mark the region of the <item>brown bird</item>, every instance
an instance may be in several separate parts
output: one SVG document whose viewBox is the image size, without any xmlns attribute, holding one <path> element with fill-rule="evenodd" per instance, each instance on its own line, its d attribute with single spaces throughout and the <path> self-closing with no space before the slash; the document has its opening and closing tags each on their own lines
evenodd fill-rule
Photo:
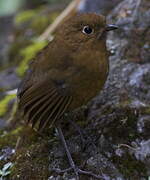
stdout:
<svg viewBox="0 0 150 180">
<path fill-rule="evenodd" d="M 70 164 L 76 175 L 77 179 L 79 179 L 78 173 L 81 173 L 96 176 L 89 172 L 83 171 L 76 167 L 69 152 L 60 127 L 61 120 L 64 119 L 64 115 L 85 104 L 101 90 L 107 78 L 109 68 L 108 61 L 108 53 L 106 47 L 106 35 L 108 31 L 118 28 L 114 25 L 107 25 L 104 15 L 88 14 L 84 14 L 78 15 L 68 20 L 62 25 L 59 28 L 54 40 L 47 45 L 35 58 L 29 66 L 29 68 L 21 85 L 18 91 L 19 102 L 19 106 L 23 111 L 28 123 L 31 123 L 33 128 L 37 123 L 41 131 L 46 127 L 56 127 L 60 136 L 67 154 Z"/>
</svg>

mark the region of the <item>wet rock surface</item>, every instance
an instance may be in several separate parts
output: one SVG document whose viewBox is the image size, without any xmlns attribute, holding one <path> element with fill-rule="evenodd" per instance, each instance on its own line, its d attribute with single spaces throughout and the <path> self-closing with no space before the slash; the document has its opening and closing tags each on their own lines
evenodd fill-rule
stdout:
<svg viewBox="0 0 150 180">
<path fill-rule="evenodd" d="M 13 89 L 18 88 L 19 84 L 21 80 L 20 79 L 17 75 L 15 71 L 15 68 L 9 68 L 6 70 L 2 70 L 4 71 L 0 72 L 0 87 L 2 91 L 12 90 Z"/>
<path fill-rule="evenodd" d="M 105 15 L 106 15 L 116 6 L 118 6 L 116 5 L 122 1 L 123 0 L 96 0 L 92 1 L 88 0 L 82 0 L 79 7 L 79 11 L 82 12 L 92 12 L 96 13 L 94 12 L 99 13 Z"/>
</svg>

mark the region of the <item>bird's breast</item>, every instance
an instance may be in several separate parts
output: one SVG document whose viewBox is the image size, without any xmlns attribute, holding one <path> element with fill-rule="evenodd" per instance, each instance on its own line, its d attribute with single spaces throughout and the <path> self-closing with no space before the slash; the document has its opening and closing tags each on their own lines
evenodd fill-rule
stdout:
<svg viewBox="0 0 150 180">
<path fill-rule="evenodd" d="M 102 88 L 103 87 L 107 77 L 108 68 L 106 64 L 103 68 L 103 71 L 99 69 L 99 71 L 90 71 L 83 67 L 81 68 L 70 76 L 66 82 L 66 87 L 69 88 L 69 92 L 73 98 L 73 101 L 70 108 L 73 109 L 77 108 L 85 104 L 91 99 L 97 95 L 98 93 Z"/>
<path fill-rule="evenodd" d="M 108 72 L 108 61 L 107 54 L 104 50 L 104 53 L 99 53 L 101 52 L 97 51 L 92 54 L 84 51 L 85 52 L 81 54 L 79 53 L 74 57 L 68 58 L 64 58 L 59 61 L 55 67 L 50 69 L 49 74 L 48 76 L 51 78 L 61 95 L 70 96 L 71 96 L 73 100 L 70 106 L 71 110 L 79 107 L 87 103 L 91 98 L 95 97 L 102 88 L 106 80 Z"/>
</svg>

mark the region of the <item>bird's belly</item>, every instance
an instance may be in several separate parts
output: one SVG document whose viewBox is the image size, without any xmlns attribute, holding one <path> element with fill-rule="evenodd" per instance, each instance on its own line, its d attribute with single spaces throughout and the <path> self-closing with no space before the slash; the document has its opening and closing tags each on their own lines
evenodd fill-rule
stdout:
<svg viewBox="0 0 150 180">
<path fill-rule="evenodd" d="M 103 74 L 99 72 L 97 73 L 91 73 L 85 74 L 87 73 L 81 74 L 78 78 L 76 74 L 76 78 L 73 80 L 72 81 L 73 85 L 72 86 L 72 92 L 71 92 L 73 99 L 73 101 L 70 107 L 72 109 L 74 109 L 86 104 L 87 104 L 87 102 L 98 94 L 98 93 L 102 88 L 103 87 L 107 77 L 107 75 L 108 74 L 104 73 Z"/>
</svg>

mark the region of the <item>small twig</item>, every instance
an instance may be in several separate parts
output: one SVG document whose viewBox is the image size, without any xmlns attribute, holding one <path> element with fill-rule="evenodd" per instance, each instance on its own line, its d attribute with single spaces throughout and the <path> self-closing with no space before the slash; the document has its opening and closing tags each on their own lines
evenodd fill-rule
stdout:
<svg viewBox="0 0 150 180">
<path fill-rule="evenodd" d="M 133 147 L 128 145 L 129 144 L 118 144 L 118 148 L 122 147 L 126 147 L 135 151 L 137 149 Z"/>
<path fill-rule="evenodd" d="M 81 0 L 74 0 L 65 8 L 67 9 L 64 9 L 62 13 L 58 16 L 52 24 L 50 24 L 44 32 L 44 33 L 39 36 L 38 40 L 41 41 L 47 40 L 51 33 L 52 34 L 58 26 L 59 25 L 62 23 L 65 18 L 75 11 L 76 11 L 76 9 L 79 4 Z"/>
<path fill-rule="evenodd" d="M 17 140 L 15 147 L 15 152 L 18 150 L 21 143 L 21 137 L 18 137 Z"/>
<path fill-rule="evenodd" d="M 18 105 L 17 100 L 16 98 L 12 108 L 9 119 L 7 121 L 7 125 L 11 124 L 12 120 L 13 120 L 15 115 L 17 111 Z"/>
</svg>

